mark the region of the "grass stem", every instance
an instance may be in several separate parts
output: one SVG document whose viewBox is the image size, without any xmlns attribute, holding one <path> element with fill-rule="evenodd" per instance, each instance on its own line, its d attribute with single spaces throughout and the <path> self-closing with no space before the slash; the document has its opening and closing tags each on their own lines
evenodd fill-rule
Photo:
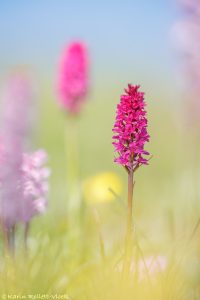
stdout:
<svg viewBox="0 0 200 300">
<path fill-rule="evenodd" d="M 127 225 L 126 229 L 125 246 L 125 253 L 123 269 L 123 274 L 125 277 L 130 273 L 131 261 L 131 243 L 132 237 L 133 217 L 133 212 L 132 214 L 133 208 L 133 192 L 134 184 L 133 180 L 134 174 L 133 170 L 130 170 L 128 173 L 128 196 L 127 215 Z"/>
</svg>

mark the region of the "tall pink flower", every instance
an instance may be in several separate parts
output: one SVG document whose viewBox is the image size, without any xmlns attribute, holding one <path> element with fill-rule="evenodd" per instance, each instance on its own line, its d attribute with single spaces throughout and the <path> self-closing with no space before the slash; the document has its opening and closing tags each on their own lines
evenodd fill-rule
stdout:
<svg viewBox="0 0 200 300">
<path fill-rule="evenodd" d="M 119 155 L 114 161 L 126 167 L 128 171 L 133 170 L 144 164 L 148 164 L 148 160 L 146 158 L 149 154 L 144 148 L 145 143 L 149 141 L 149 135 L 147 131 L 147 121 L 145 108 L 144 93 L 139 91 L 140 86 L 134 86 L 129 84 L 127 89 L 125 89 L 125 93 L 120 98 L 120 102 L 117 106 L 116 119 L 113 130 L 115 134 L 113 137 L 115 150 Z"/>
<path fill-rule="evenodd" d="M 10 228 L 15 225 L 18 219 L 22 198 L 22 191 L 18 184 L 21 179 L 20 167 L 23 159 L 22 155 L 24 150 L 26 135 L 29 128 L 29 111 L 32 94 L 32 90 L 28 79 L 20 74 L 15 74 L 8 82 L 3 97 L 3 107 L 1 129 L 1 157 L 0 161 L 1 163 L 0 170 L 1 186 L 0 209 L 0 218 L 6 228 Z"/>
<path fill-rule="evenodd" d="M 0 220 L 4 227 L 9 230 L 19 222 L 29 222 L 33 216 L 44 211 L 46 206 L 47 200 L 48 181 L 49 171 L 45 166 L 47 155 L 44 150 L 39 150 L 31 154 L 25 154 L 25 147 L 27 140 L 27 134 L 29 130 L 29 123 L 32 92 L 30 81 L 24 76 L 17 74 L 10 79 L 6 87 L 3 100 L 4 100 L 3 112 L 1 128 L 0 149 Z"/>
<path fill-rule="evenodd" d="M 180 11 L 182 14 L 181 18 L 175 24 L 173 29 L 173 33 L 176 47 L 180 54 L 181 54 L 182 60 L 181 74 L 183 74 L 185 79 L 184 84 L 184 93 L 186 96 L 186 116 L 189 122 L 189 124 L 193 125 L 193 129 L 199 127 L 200 105 L 199 96 L 200 98 L 200 42 L 199 44 L 200 36 L 200 4 L 199 0 L 175 0 L 178 2 Z"/>
<path fill-rule="evenodd" d="M 59 98 L 62 106 L 72 114 L 80 113 L 79 112 L 82 106 L 85 101 L 88 90 L 88 55 L 86 47 L 82 42 L 74 42 L 65 48 L 65 49 L 61 59 L 59 72 L 58 77 L 58 88 Z"/>
<path fill-rule="evenodd" d="M 199 14 L 200 10 L 199 0 L 178 0 L 178 1 L 182 7 L 183 9 L 183 11 L 184 9 L 186 13 L 189 12 L 196 14 Z"/>
<path fill-rule="evenodd" d="M 119 155 L 114 161 L 125 167 L 128 173 L 128 184 L 127 219 L 127 224 L 125 244 L 125 250 L 123 272 L 128 273 L 130 272 L 131 258 L 131 249 L 133 222 L 132 216 L 133 204 L 134 173 L 139 166 L 148 164 L 147 157 L 149 154 L 144 148 L 146 142 L 148 142 L 150 137 L 147 131 L 148 122 L 147 122 L 145 106 L 144 93 L 139 91 L 140 86 L 129 84 L 127 89 L 125 89 L 125 94 L 121 95 L 119 104 L 117 105 L 116 118 L 113 130 L 115 134 L 113 137 L 115 150 Z"/>
</svg>

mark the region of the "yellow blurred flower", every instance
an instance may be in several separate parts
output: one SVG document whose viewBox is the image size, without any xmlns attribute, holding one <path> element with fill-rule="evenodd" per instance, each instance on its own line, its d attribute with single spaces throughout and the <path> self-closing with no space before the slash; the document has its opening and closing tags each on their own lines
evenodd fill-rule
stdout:
<svg viewBox="0 0 200 300">
<path fill-rule="evenodd" d="M 104 172 L 96 175 L 87 179 L 83 184 L 83 192 L 84 198 L 87 203 L 101 203 L 110 202 L 116 199 L 116 197 L 120 195 L 122 191 L 122 183 L 120 179 L 115 173 L 109 172 Z"/>
</svg>

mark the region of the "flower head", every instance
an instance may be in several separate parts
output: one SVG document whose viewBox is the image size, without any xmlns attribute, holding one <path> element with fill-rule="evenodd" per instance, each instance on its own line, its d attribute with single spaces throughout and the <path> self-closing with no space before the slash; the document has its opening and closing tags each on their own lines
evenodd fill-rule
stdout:
<svg viewBox="0 0 200 300">
<path fill-rule="evenodd" d="M 47 158 L 47 153 L 43 150 L 39 150 L 31 154 L 23 154 L 23 163 L 21 168 L 22 174 L 22 182 L 21 182 L 23 194 L 23 206 L 21 212 L 21 221 L 28 222 L 33 216 L 37 214 L 44 213 L 46 209 L 47 201 L 47 194 L 49 186 L 48 185 L 48 178 L 50 174 L 50 170 L 45 165 Z"/>
<path fill-rule="evenodd" d="M 79 112 L 84 101 L 86 97 L 88 89 L 88 56 L 86 46 L 81 42 L 73 42 L 65 49 L 63 55 L 61 59 L 59 74 L 58 83 L 58 90 L 60 101 L 62 106 L 70 112 L 70 113 L 75 114 Z"/>
<path fill-rule="evenodd" d="M 13 226 L 17 222 L 20 208 L 20 202 L 22 198 L 22 192 L 18 183 L 21 179 L 20 167 L 22 163 L 22 155 L 24 148 L 27 133 L 29 129 L 29 112 L 32 94 L 32 90 L 30 82 L 27 77 L 17 73 L 8 80 L 3 96 L 3 104 L 1 126 L 1 156 L 0 161 L 1 165 L 0 170 L 1 190 L 0 207 L 0 216 L 4 226 L 8 228 Z"/>
<path fill-rule="evenodd" d="M 200 9 L 199 0 L 177 0 L 181 14 L 180 20 L 176 21 L 173 27 L 172 36 L 174 41 L 174 45 L 177 49 L 177 53 L 181 54 L 182 61 L 180 73 L 183 75 L 183 84 L 185 103 L 185 110 L 186 116 L 185 120 L 189 123 L 186 125 L 192 125 L 193 133 L 197 129 L 198 132 L 199 130 L 200 102 L 199 103 L 200 87 L 199 83 L 200 81 L 200 42 L 199 44 L 200 36 Z"/>
<path fill-rule="evenodd" d="M 148 124 L 146 116 L 145 104 L 144 97 L 144 93 L 139 91 L 140 86 L 134 86 L 129 84 L 127 89 L 125 89 L 125 93 L 120 98 L 120 102 L 117 106 L 116 118 L 113 130 L 115 134 L 113 137 L 115 150 L 119 155 L 115 160 L 115 162 L 124 166 L 125 166 L 128 171 L 133 170 L 144 164 L 145 166 L 148 162 L 146 156 L 150 154 L 144 150 L 145 143 L 149 141 L 149 135 L 147 131 L 147 126 Z"/>
<path fill-rule="evenodd" d="M 0 221 L 5 229 L 9 229 L 19 222 L 27 222 L 36 214 L 44 211 L 46 204 L 47 178 L 49 171 L 44 166 L 46 159 L 46 154 L 42 149 L 30 155 L 24 153 L 26 143 L 30 125 L 30 109 L 32 102 L 32 92 L 31 83 L 25 75 L 17 74 L 9 80 L 3 95 L 3 107 L 1 124 L 0 153 Z"/>
<path fill-rule="evenodd" d="M 139 280 L 143 280 L 149 276 L 151 277 L 155 277 L 161 273 L 163 273 L 167 268 L 167 258 L 164 256 L 159 255 L 157 256 L 150 256 L 139 260 L 138 262 Z M 133 272 L 135 268 L 136 270 L 136 265 L 132 264 L 132 266 Z"/>
<path fill-rule="evenodd" d="M 167 270 L 168 266 L 168 260 L 166 256 L 162 255 L 151 256 L 143 257 L 137 261 L 133 260 L 131 261 L 130 268 L 130 272 L 133 273 L 137 273 L 138 279 L 140 282 L 151 279 L 152 283 L 156 282 L 156 278 Z M 117 266 L 116 270 L 120 272 L 122 272 L 123 268 L 123 264 L 120 262 Z"/>
<path fill-rule="evenodd" d="M 13 200 L 1 198 L 1 204 L 4 208 L 3 215 L 0 209 L 1 217 L 3 220 L 5 226 L 9 227 L 19 222 L 29 222 L 32 217 L 38 214 L 44 213 L 46 209 L 47 204 L 48 182 L 48 178 L 50 174 L 50 170 L 45 166 L 47 159 L 47 153 L 43 150 L 38 150 L 30 154 L 24 153 L 22 157 L 22 162 L 17 171 L 18 176 L 15 177 L 14 186 L 15 184 L 15 195 L 13 195 Z M 3 164 L 6 162 L 6 152 L 1 143 L 0 145 L 0 163 Z M 0 176 L 0 188 L 1 194 L 5 190 L 6 184 L 4 180 Z M 12 211 L 13 217 L 11 220 L 9 217 Z M 11 176 L 7 177 L 7 181 L 10 182 L 10 177 Z M 20 195 L 17 194 L 20 192 Z M 7 208 L 5 211 L 5 207 Z"/>
<path fill-rule="evenodd" d="M 186 10 L 186 13 L 193 13 L 198 14 L 200 11 L 199 0 L 178 0 L 178 1 L 182 7 L 185 12 Z"/>
</svg>

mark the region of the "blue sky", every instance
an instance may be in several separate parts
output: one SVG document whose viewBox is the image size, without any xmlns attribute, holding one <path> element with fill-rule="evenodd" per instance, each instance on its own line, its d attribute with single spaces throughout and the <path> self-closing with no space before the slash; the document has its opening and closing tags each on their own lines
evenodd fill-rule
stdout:
<svg viewBox="0 0 200 300">
<path fill-rule="evenodd" d="M 126 0 L 96 1 L 88 0 L 84 1 L 52 0 L 40 0 L 28 1 L 18 0 L 14 1 L 8 0 L 0 0 L 0 37 L 1 41 L 0 54 L 0 73 L 9 70 L 13 66 L 22 64 L 30 65 L 38 71 L 46 72 L 50 73 L 56 65 L 60 52 L 65 44 L 73 39 L 83 39 L 88 43 L 93 61 L 93 66 L 97 73 L 103 72 L 109 76 L 113 73 L 129 73 L 135 70 L 148 70 L 149 76 L 153 69 L 169 75 L 172 59 L 172 50 L 170 44 L 169 33 L 176 17 L 176 13 L 175 8 L 170 0 Z"/>
</svg>

